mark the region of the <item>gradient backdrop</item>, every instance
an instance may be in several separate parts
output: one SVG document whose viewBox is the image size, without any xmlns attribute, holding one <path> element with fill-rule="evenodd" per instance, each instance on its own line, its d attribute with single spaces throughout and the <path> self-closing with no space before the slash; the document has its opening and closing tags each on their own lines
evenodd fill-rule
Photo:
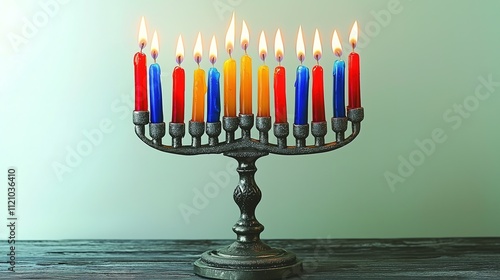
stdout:
<svg viewBox="0 0 500 280">
<path fill-rule="evenodd" d="M 264 194 L 256 216 L 266 227 L 262 238 L 356 238 L 470 236 L 500 236 L 499 142 L 500 72 L 499 1 L 406 0 L 342 1 L 255 1 L 245 0 L 155 1 L 3 0 L 0 6 L 0 77 L 1 81 L 0 166 L 5 177 L 10 166 L 18 169 L 17 208 L 19 239 L 127 238 L 190 238 L 205 239 L 234 238 L 231 228 L 240 213 L 231 197 L 237 181 L 234 162 L 220 155 L 186 157 L 163 154 L 146 146 L 135 136 L 132 121 L 133 99 L 133 54 L 138 51 L 137 34 L 141 16 L 145 16 L 150 40 L 155 29 L 159 32 L 165 119 L 170 120 L 172 70 L 175 65 L 176 37 L 183 34 L 186 51 L 183 67 L 186 71 L 186 120 L 190 119 L 193 61 L 192 53 L 197 33 L 202 32 L 204 49 L 202 67 L 208 71 L 208 48 L 212 34 L 217 36 L 219 56 L 216 66 L 220 69 L 227 56 L 223 44 L 232 11 L 236 12 L 236 35 L 239 42 L 242 19 L 246 20 L 250 30 L 249 54 L 253 57 L 255 72 L 260 63 L 258 56 L 258 37 L 262 29 L 266 32 L 270 55 L 266 62 L 272 69 L 277 64 L 272 55 L 276 29 L 281 28 L 285 44 L 285 59 L 283 65 L 287 68 L 289 121 L 293 115 L 293 91 L 294 71 L 298 64 L 295 53 L 295 42 L 299 24 L 303 28 L 306 45 L 306 65 L 313 67 L 312 46 L 315 27 L 320 30 L 324 55 L 321 62 L 325 69 L 327 116 L 331 117 L 332 63 L 331 37 L 334 29 L 338 29 L 344 48 L 344 60 L 349 52 L 348 35 L 354 20 L 358 20 L 362 33 L 358 50 L 361 57 L 362 103 L 365 109 L 365 119 L 360 137 L 347 147 L 332 153 L 298 157 L 268 156 L 258 161 L 257 181 Z M 7 221 L 7 185 L 4 179 L 0 207 L 3 219 Z M 244 53 L 236 42 L 235 59 Z M 7 238 L 6 228 L 2 227 L 1 234 Z"/>
</svg>

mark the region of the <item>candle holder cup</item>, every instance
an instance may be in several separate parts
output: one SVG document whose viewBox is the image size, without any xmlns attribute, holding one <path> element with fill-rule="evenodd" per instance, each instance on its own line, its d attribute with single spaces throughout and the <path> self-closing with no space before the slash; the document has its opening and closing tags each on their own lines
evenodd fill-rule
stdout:
<svg viewBox="0 0 500 280">
<path fill-rule="evenodd" d="M 221 154 L 235 159 L 238 163 L 239 182 L 234 191 L 233 197 L 240 210 L 240 217 L 233 227 L 233 231 L 236 235 L 236 241 L 224 248 L 206 251 L 194 264 L 194 272 L 199 276 L 215 279 L 281 279 L 302 274 L 302 263 L 293 253 L 282 249 L 272 248 L 264 243 L 260 238 L 260 234 L 264 229 L 255 216 L 255 210 L 262 197 L 261 192 L 255 181 L 254 176 L 257 170 L 256 162 L 259 158 L 270 154 L 283 155 L 298 155 L 322 153 L 338 149 L 348 144 L 356 138 L 360 132 L 360 124 L 364 117 L 364 108 L 348 109 L 346 118 L 332 118 L 331 122 L 336 141 L 326 143 L 324 138 L 327 133 L 327 127 L 326 122 L 313 122 L 310 127 L 311 133 L 314 137 L 314 143 L 307 145 L 309 133 L 309 125 L 293 125 L 293 135 L 296 141 L 294 146 L 287 146 L 287 138 L 289 134 L 289 123 L 274 123 L 273 132 L 276 139 L 276 144 L 271 143 L 267 133 L 271 128 L 271 119 L 267 117 L 257 117 L 256 126 L 259 132 L 259 139 L 251 138 L 251 130 L 254 125 L 254 115 L 241 115 L 237 117 L 224 117 L 222 122 L 208 123 L 191 121 L 188 125 L 189 133 L 192 138 L 192 145 L 183 145 L 182 140 L 186 131 L 183 123 L 169 124 L 169 134 L 172 139 L 172 146 L 162 144 L 162 139 L 165 135 L 165 123 L 149 123 L 149 115 L 149 111 L 133 111 L 133 119 L 136 134 L 145 144 L 159 151 L 181 155 Z M 224 129 L 226 133 L 226 141 L 219 141 L 218 137 Z M 206 132 L 210 140 L 205 144 L 201 143 L 201 138 Z M 348 137 L 344 136 L 350 122 L 353 131 Z M 239 126 L 242 134 L 240 138 L 235 138 L 235 132 Z M 150 138 L 145 135 L 145 127 L 149 124 Z"/>
</svg>

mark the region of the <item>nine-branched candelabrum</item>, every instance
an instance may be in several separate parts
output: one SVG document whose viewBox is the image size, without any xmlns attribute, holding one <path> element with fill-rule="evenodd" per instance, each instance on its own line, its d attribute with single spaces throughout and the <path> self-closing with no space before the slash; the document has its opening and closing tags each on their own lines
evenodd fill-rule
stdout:
<svg viewBox="0 0 500 280">
<path fill-rule="evenodd" d="M 237 237 L 235 242 L 224 248 L 205 252 L 194 264 L 194 272 L 201 276 L 218 279 L 283 279 L 289 276 L 300 274 L 302 270 L 302 263 L 293 253 L 270 247 L 261 241 L 260 234 L 265 228 L 255 217 L 255 209 L 261 198 L 261 192 L 254 180 L 256 169 L 255 163 L 257 159 L 268 154 L 287 155 L 298 155 L 328 152 L 343 147 L 355 139 L 360 131 L 360 124 L 364 117 L 364 111 L 362 107 L 347 110 L 347 117 L 331 118 L 331 128 L 335 136 L 335 141 L 325 142 L 328 126 L 326 121 L 302 125 L 293 125 L 292 132 L 295 141 L 295 145 L 288 145 L 289 123 L 274 123 L 273 127 L 271 117 L 256 117 L 252 114 L 235 117 L 223 117 L 222 122 L 188 122 L 188 132 L 191 137 L 191 145 L 186 145 L 182 142 L 185 135 L 185 123 L 169 123 L 168 130 L 171 140 L 171 145 L 165 145 L 166 126 L 165 122 L 157 123 L 149 123 L 149 111 L 133 111 L 133 119 L 136 134 L 145 143 L 156 150 L 180 155 L 223 154 L 238 161 L 239 182 L 234 192 L 233 198 L 240 209 L 240 218 L 232 228 Z M 251 131 L 254 125 L 254 121 L 260 137 L 256 139 L 251 137 Z M 268 133 L 272 128 L 277 143 L 272 143 Z M 314 138 L 314 143 L 308 144 L 309 130 Z M 202 137 L 206 132 L 208 143 L 202 143 Z M 345 137 L 350 122 L 352 133 Z M 149 125 L 149 138 L 145 132 L 145 125 Z M 242 137 L 234 137 L 239 127 Z M 225 139 L 221 140 L 222 129 L 225 133 Z"/>
</svg>

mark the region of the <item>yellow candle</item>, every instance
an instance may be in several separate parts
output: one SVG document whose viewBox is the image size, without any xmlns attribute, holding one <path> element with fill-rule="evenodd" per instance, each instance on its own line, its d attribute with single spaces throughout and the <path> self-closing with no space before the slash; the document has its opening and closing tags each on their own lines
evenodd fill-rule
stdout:
<svg viewBox="0 0 500 280">
<path fill-rule="evenodd" d="M 203 122 L 204 120 L 205 94 L 207 90 L 207 86 L 205 81 L 205 71 L 199 68 L 199 65 L 201 61 L 202 55 L 201 34 L 199 33 L 195 46 L 194 53 L 194 58 L 197 64 L 198 64 L 198 68 L 194 71 L 193 92 L 192 120 L 192 121 L 197 122 Z"/>
<path fill-rule="evenodd" d="M 258 70 L 258 115 L 256 116 L 263 117 L 270 117 L 269 108 L 270 108 L 269 101 L 269 67 L 266 65 L 261 65 Z"/>
<path fill-rule="evenodd" d="M 241 45 L 245 53 L 241 59 L 240 84 L 240 114 L 252 114 L 252 62 L 251 58 L 247 55 L 247 50 L 249 42 L 249 34 L 247 26 L 243 20 L 241 39 Z"/>
<path fill-rule="evenodd" d="M 223 68 L 224 96 L 224 117 L 236 117 L 236 62 L 231 56 L 233 49 L 235 32 L 234 21 L 234 13 L 232 19 L 230 25 L 226 34 L 226 49 L 230 57 L 229 59 L 225 61 Z"/>
<path fill-rule="evenodd" d="M 223 68 L 224 78 L 224 116 L 229 117 L 236 117 L 236 61 L 230 57 L 229 59 L 225 61 Z"/>
<path fill-rule="evenodd" d="M 258 68 L 258 110 L 257 117 L 270 117 L 270 108 L 269 85 L 269 67 L 264 64 Z M 265 63 L 265 59 L 267 55 L 267 46 L 264 32 L 262 31 L 260 36 L 259 45 L 259 55 L 263 62 Z"/>
</svg>

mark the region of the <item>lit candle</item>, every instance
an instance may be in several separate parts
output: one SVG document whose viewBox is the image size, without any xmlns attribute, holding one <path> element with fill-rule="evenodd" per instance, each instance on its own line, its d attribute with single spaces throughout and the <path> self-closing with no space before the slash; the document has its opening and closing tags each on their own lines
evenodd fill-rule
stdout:
<svg viewBox="0 0 500 280">
<path fill-rule="evenodd" d="M 213 36 L 210 47 L 209 57 L 212 67 L 209 69 L 208 76 L 207 113 L 207 122 L 218 122 L 220 119 L 221 104 L 220 103 L 220 83 L 219 85 L 220 74 L 214 66 L 217 58 L 217 48 L 215 38 L 215 36 Z"/>
<path fill-rule="evenodd" d="M 258 69 L 258 112 L 257 117 L 270 117 L 269 90 L 269 66 L 265 65 L 265 61 L 267 54 L 267 45 L 265 37 L 264 31 L 262 31 L 260 36 L 259 43 L 259 55 L 263 63 Z"/>
<path fill-rule="evenodd" d="M 224 80 L 224 117 L 236 117 L 236 62 L 231 56 L 233 51 L 234 45 L 235 30 L 234 23 L 234 13 L 230 25 L 226 34 L 226 42 L 225 40 L 226 49 L 229 55 L 229 59 L 225 61 L 223 66 Z"/>
<path fill-rule="evenodd" d="M 336 30 L 335 29 L 332 41 L 332 48 L 334 53 L 339 59 L 334 62 L 333 76 L 334 80 L 333 99 L 334 117 L 345 117 L 345 62 L 341 59 L 342 51 L 341 43 Z"/>
<path fill-rule="evenodd" d="M 281 62 L 284 57 L 284 50 L 283 43 L 280 30 L 278 28 L 275 38 L 275 55 L 278 65 L 275 69 L 274 74 L 274 80 L 275 114 L 275 123 L 287 123 L 286 95 L 286 74 L 285 67 L 281 66 Z"/>
<path fill-rule="evenodd" d="M 183 60 L 184 56 L 184 49 L 181 34 L 178 39 L 176 51 L 176 61 L 178 65 L 174 69 L 172 75 L 173 81 L 173 85 L 172 89 L 173 93 L 172 98 L 172 123 L 184 123 L 185 94 L 185 73 L 184 69 L 180 66 Z"/>
<path fill-rule="evenodd" d="M 194 50 L 194 59 L 199 68 L 194 71 L 193 92 L 192 121 L 197 122 L 204 122 L 204 101 L 205 95 L 207 88 L 205 81 L 205 70 L 201 69 L 199 65 L 202 59 L 202 50 L 201 33 L 199 33 L 196 42 Z"/>
<path fill-rule="evenodd" d="M 247 53 L 247 50 L 249 42 L 249 32 L 245 21 L 243 21 L 241 39 L 241 46 L 245 53 L 241 58 L 240 81 L 240 114 L 252 114 L 252 61 L 250 57 Z"/>
<path fill-rule="evenodd" d="M 296 46 L 296 51 L 300 64 L 297 68 L 296 72 L 295 91 L 295 114 L 294 125 L 303 125 L 307 124 L 308 110 L 308 99 L 309 77 L 309 69 L 302 64 L 305 59 L 305 49 L 301 27 L 299 27 Z"/>
<path fill-rule="evenodd" d="M 159 123 L 163 122 L 162 98 L 161 75 L 161 70 L 159 64 L 155 62 L 159 54 L 159 45 L 157 33 L 155 30 L 153 37 L 151 51 L 151 55 L 154 61 L 154 63 L 150 65 L 149 72 L 150 101 L 150 105 L 151 123 Z"/>
<path fill-rule="evenodd" d="M 361 107 L 360 96 L 360 66 L 359 55 L 355 52 L 355 48 L 357 43 L 358 33 L 358 25 L 356 20 L 350 34 L 350 43 L 352 47 L 352 51 L 349 56 L 348 61 L 348 73 L 349 99 L 349 103 L 348 108 L 357 108 Z"/>
<path fill-rule="evenodd" d="M 138 40 L 140 51 L 134 55 L 134 67 L 135 89 L 135 111 L 148 111 L 147 88 L 147 77 L 146 56 L 143 52 L 143 50 L 147 44 L 147 34 L 144 17 L 142 17 L 139 31 Z"/>
<path fill-rule="evenodd" d="M 318 30 L 316 29 L 314 38 L 313 49 L 313 55 L 317 62 L 317 64 L 312 69 L 312 108 L 313 122 L 324 122 L 325 120 L 324 92 L 323 69 L 319 64 L 320 59 L 322 54 L 322 50 L 321 43 Z"/>
</svg>

